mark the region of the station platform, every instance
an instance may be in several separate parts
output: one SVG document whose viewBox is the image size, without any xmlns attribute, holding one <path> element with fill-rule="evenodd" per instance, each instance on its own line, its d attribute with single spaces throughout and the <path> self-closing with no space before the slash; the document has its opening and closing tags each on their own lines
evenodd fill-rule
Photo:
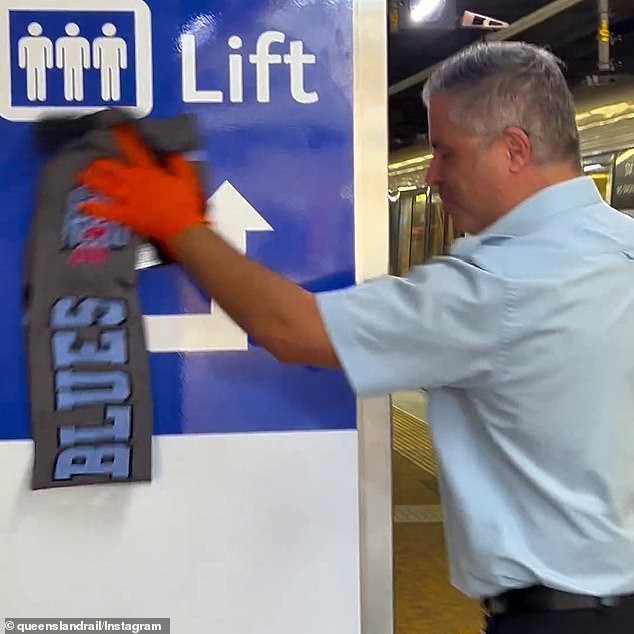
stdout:
<svg viewBox="0 0 634 634">
<path fill-rule="evenodd" d="M 478 634 L 482 623 L 478 602 L 465 597 L 450 585 L 443 533 L 442 516 L 436 472 L 436 463 L 426 419 L 426 401 L 423 392 L 402 392 L 392 394 L 394 530 L 396 634 Z"/>
</svg>

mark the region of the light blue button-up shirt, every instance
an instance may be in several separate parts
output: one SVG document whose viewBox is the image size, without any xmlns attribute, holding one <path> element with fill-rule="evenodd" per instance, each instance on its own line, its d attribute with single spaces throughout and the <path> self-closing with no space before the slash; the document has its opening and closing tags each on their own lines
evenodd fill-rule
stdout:
<svg viewBox="0 0 634 634">
<path fill-rule="evenodd" d="M 423 387 L 429 394 L 429 419 L 438 460 L 452 582 L 469 596 L 480 597 L 537 583 L 570 591 L 599 595 L 634 592 L 634 221 L 605 204 L 590 178 L 582 177 L 541 190 L 480 234 L 457 241 L 451 255 L 414 269 L 408 279 L 384 278 L 347 289 L 317 296 L 327 330 L 352 386 L 362 396 Z"/>
</svg>

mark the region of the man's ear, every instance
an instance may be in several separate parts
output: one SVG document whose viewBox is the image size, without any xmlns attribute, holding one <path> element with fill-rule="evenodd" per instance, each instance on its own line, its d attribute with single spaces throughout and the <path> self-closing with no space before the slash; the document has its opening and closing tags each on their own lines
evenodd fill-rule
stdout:
<svg viewBox="0 0 634 634">
<path fill-rule="evenodd" d="M 520 171 L 525 165 L 529 163 L 532 157 L 532 145 L 528 135 L 522 128 L 512 126 L 505 129 L 503 136 L 507 148 L 511 171 L 516 172 Z"/>
</svg>

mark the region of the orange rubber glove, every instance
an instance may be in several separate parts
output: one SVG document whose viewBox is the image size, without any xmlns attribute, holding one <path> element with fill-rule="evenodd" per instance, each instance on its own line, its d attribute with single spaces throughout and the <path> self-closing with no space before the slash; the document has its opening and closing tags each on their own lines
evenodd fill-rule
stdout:
<svg viewBox="0 0 634 634">
<path fill-rule="evenodd" d="M 82 212 L 127 226 L 135 233 L 158 242 L 169 252 L 171 243 L 186 229 L 206 223 L 205 214 L 205 203 L 199 179 L 193 166 L 179 154 L 168 158 L 165 166 L 161 166 L 130 126 L 122 126 L 114 129 L 117 145 L 126 163 L 110 159 L 96 160 L 80 176 L 81 183 L 94 192 L 107 198 L 110 202 L 88 202 L 81 207 Z"/>
</svg>

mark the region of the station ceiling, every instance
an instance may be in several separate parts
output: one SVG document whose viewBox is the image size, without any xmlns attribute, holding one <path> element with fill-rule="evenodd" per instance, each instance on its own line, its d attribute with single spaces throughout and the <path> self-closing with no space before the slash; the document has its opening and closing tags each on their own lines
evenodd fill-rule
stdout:
<svg viewBox="0 0 634 634">
<path fill-rule="evenodd" d="M 527 41 L 546 46 L 565 62 L 567 80 L 573 88 L 587 81 L 587 77 L 598 74 L 598 39 L 599 21 L 598 0 L 554 0 L 456 0 L 456 28 L 449 30 L 433 30 L 422 28 L 404 28 L 389 34 L 388 74 L 390 87 L 389 108 L 390 149 L 405 147 L 425 137 L 427 130 L 426 113 L 420 98 L 423 79 L 410 87 L 402 89 L 402 82 L 426 69 L 469 44 L 483 38 L 493 32 L 460 27 L 460 20 L 465 10 L 514 24 L 539 10 L 548 14 L 561 7 L 574 4 L 508 39 Z M 613 76 L 634 76 L 634 0 L 608 0 L 611 36 L 610 53 L 614 68 Z"/>
</svg>

